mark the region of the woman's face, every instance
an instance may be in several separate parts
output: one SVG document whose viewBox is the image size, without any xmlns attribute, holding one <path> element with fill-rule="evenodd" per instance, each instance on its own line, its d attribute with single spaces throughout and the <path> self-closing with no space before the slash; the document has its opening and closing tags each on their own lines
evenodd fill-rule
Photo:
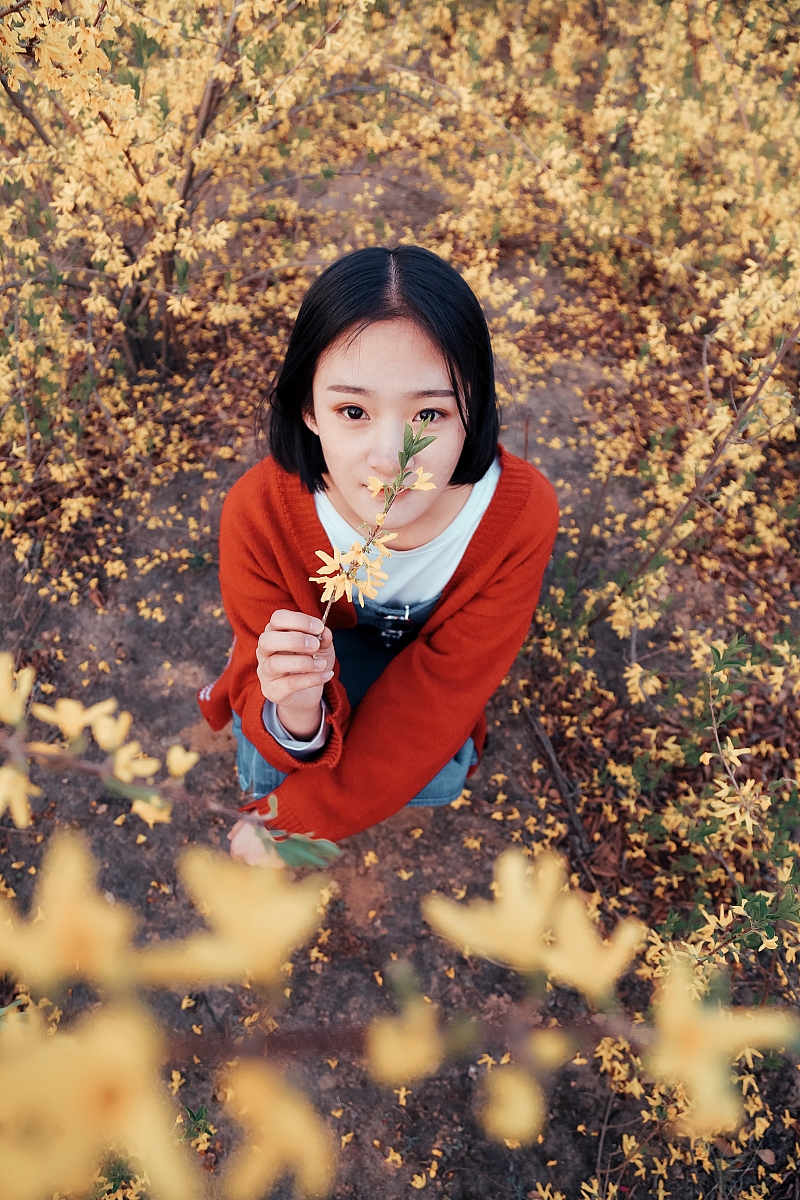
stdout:
<svg viewBox="0 0 800 1200">
<path fill-rule="evenodd" d="M 319 436 L 327 466 L 332 498 L 341 498 L 358 521 L 373 524 L 376 512 L 382 507 L 382 497 L 373 500 L 366 483 L 372 475 L 389 484 L 399 468 L 398 452 L 403 446 L 404 427 L 407 422 L 416 434 L 424 417 L 432 417 L 426 432 L 437 438 L 408 464 L 412 470 L 420 466 L 432 474 L 436 490 L 404 492 L 394 501 L 384 527 L 398 531 L 432 514 L 448 497 L 447 484 L 459 460 L 466 437 L 444 358 L 438 347 L 411 320 L 399 319 L 372 324 L 352 340 L 344 337 L 328 347 L 319 360 L 313 382 L 314 413 L 304 418 L 308 427 Z"/>
</svg>

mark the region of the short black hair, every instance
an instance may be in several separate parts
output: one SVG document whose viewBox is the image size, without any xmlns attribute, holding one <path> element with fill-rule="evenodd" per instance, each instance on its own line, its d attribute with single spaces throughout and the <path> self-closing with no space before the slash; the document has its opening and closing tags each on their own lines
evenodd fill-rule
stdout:
<svg viewBox="0 0 800 1200">
<path fill-rule="evenodd" d="M 313 413 L 313 379 L 319 358 L 328 347 L 348 332 L 356 334 L 373 323 L 402 318 L 411 320 L 439 347 L 445 360 L 467 439 L 449 484 L 460 485 L 478 482 L 490 467 L 498 450 L 499 424 L 492 347 L 486 320 L 477 298 L 460 274 L 441 258 L 420 246 L 402 245 L 392 249 L 373 247 L 353 251 L 331 264 L 311 285 L 303 300 L 289 340 L 285 357 L 269 395 L 268 443 L 270 452 L 283 469 L 298 475 L 311 493 L 327 488 L 322 475 L 327 469 L 319 437 L 307 427 L 302 417 Z M 259 410 L 256 423 L 264 429 L 263 412 Z"/>
</svg>

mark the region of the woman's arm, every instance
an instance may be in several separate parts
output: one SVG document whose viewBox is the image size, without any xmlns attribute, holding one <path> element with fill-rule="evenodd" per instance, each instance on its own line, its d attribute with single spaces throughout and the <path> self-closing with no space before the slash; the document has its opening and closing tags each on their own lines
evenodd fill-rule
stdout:
<svg viewBox="0 0 800 1200">
<path fill-rule="evenodd" d="M 271 535 L 271 526 L 254 504 L 253 488 L 240 487 L 246 476 L 232 489 L 223 506 L 220 527 L 219 553 L 220 559 L 219 576 L 224 607 L 235 636 L 231 658 L 223 677 L 230 706 L 241 717 L 243 733 L 265 759 L 282 772 L 308 768 L 312 764 L 295 756 L 277 741 L 264 721 L 265 699 L 273 701 L 278 715 L 288 731 L 301 737 L 312 734 L 319 727 L 321 689 L 312 671 L 293 673 L 280 663 L 296 655 L 306 666 L 306 647 L 287 643 L 286 638 L 320 637 L 321 621 L 308 602 L 309 596 L 296 596 L 288 585 Z M 346 698 L 327 691 L 328 671 L 321 671 L 320 676 L 326 689 L 329 729 L 335 721 L 340 729 L 350 710 Z M 313 706 L 301 704 L 293 710 L 292 700 L 298 680 L 302 683 L 307 673 L 306 684 L 314 691 Z M 341 747 L 341 737 L 331 737 L 314 762 L 331 761 Z M 330 630 L 323 633 L 320 648 L 327 668 L 333 667 L 333 648 Z M 293 629 L 299 623 L 284 618 L 303 616 L 308 623 L 308 630 Z M 304 601 L 311 612 L 306 616 L 301 609 Z"/>
<path fill-rule="evenodd" d="M 421 635 L 388 665 L 352 716 L 340 760 L 331 766 L 320 761 L 290 775 L 276 792 L 278 812 L 273 827 L 338 840 L 376 824 L 398 810 L 417 794 L 463 745 L 527 636 L 556 531 L 557 511 L 554 499 L 551 511 L 544 513 L 544 532 L 516 550 L 487 583 L 430 635 Z M 257 806 L 266 813 L 266 802 Z"/>
</svg>

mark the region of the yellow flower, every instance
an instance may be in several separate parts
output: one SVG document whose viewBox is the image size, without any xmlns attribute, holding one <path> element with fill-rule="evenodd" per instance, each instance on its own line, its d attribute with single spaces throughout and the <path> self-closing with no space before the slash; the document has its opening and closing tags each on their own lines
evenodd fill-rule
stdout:
<svg viewBox="0 0 800 1200">
<path fill-rule="evenodd" d="M 194 1200 L 202 1193 L 197 1172 L 188 1151 L 168 1136 L 176 1118 L 159 1085 L 162 1050 L 159 1034 L 152 1019 L 138 1008 L 120 1007 L 84 1017 L 69 1032 L 48 1036 L 36 1011 L 7 1016 L 0 1029 L 0 1153 L 3 1163 L 3 1192 L 17 1200 L 36 1200 L 50 1194 L 83 1194 L 89 1191 L 98 1160 L 105 1149 L 120 1144 L 134 1147 L 160 1200 Z"/>
<path fill-rule="evenodd" d="M 675 961 L 671 966 L 656 1003 L 656 1041 L 647 1060 L 647 1069 L 659 1080 L 683 1086 L 690 1100 L 690 1109 L 679 1121 L 680 1132 L 692 1137 L 708 1137 L 736 1126 L 740 1119 L 740 1102 L 729 1081 L 730 1064 L 743 1049 L 749 1047 L 784 1047 L 800 1037 L 800 1023 L 790 1014 L 764 1010 L 733 1010 L 698 1002 L 693 993 L 691 970 L 687 964 Z"/>
<path fill-rule="evenodd" d="M 142 755 L 141 746 L 138 741 L 134 741 L 118 748 L 114 756 L 113 767 L 113 776 L 125 783 L 130 783 L 136 778 L 147 778 L 153 775 L 160 767 L 160 760 Z"/>
<path fill-rule="evenodd" d="M 79 977 L 99 986 L 126 981 L 128 977 L 129 941 L 135 925 L 134 915 L 122 904 L 111 905 L 95 890 L 96 867 L 83 836 L 73 833 L 61 833 L 54 836 L 46 855 L 35 889 L 31 911 L 38 914 L 35 920 L 20 920 L 9 903 L 0 899 L 0 965 L 42 992 L 59 986 L 68 979 Z"/>
<path fill-rule="evenodd" d="M 95 717 L 91 724 L 92 732 L 96 742 L 105 751 L 113 751 L 118 749 L 124 742 L 130 730 L 132 722 L 132 715 L 124 710 L 117 718 L 104 714 Z"/>
<path fill-rule="evenodd" d="M 199 761 L 200 755 L 195 751 L 188 751 L 179 745 L 174 745 L 168 748 L 166 759 L 167 769 L 170 775 L 176 778 L 183 778 L 188 771 Z"/>
<path fill-rule="evenodd" d="M 10 811 L 16 828 L 26 828 L 30 823 L 30 810 L 27 797 L 41 795 L 41 789 L 32 784 L 27 774 L 19 770 L 9 763 L 0 768 L 0 816 L 4 813 L 7 807 Z"/>
<path fill-rule="evenodd" d="M 28 742 L 26 745 L 26 753 L 33 755 L 40 755 L 46 757 L 55 757 L 64 754 L 68 754 L 60 744 L 37 742 Z"/>
<path fill-rule="evenodd" d="M 525 1045 L 528 1056 L 537 1069 L 545 1071 L 555 1070 L 571 1058 L 576 1048 L 576 1044 L 570 1036 L 558 1029 L 543 1029 L 534 1031 L 528 1035 Z"/>
<path fill-rule="evenodd" d="M 341 570 L 342 562 L 339 548 L 334 548 L 333 557 L 329 556 L 326 552 L 319 550 L 314 553 L 323 560 L 324 566 L 320 568 L 318 573 L 323 576 L 330 575 L 333 571 L 337 572 Z M 311 581 L 317 581 L 315 578 Z"/>
<path fill-rule="evenodd" d="M 155 823 L 171 823 L 171 817 L 172 805 L 158 797 L 150 800 L 136 799 L 131 806 L 131 812 L 140 817 L 152 829 Z"/>
<path fill-rule="evenodd" d="M 25 707 L 35 679 L 35 669 L 31 666 L 25 667 L 14 676 L 14 658 L 10 653 L 4 652 L 0 654 L 0 721 L 15 727 L 23 723 L 25 712 Z"/>
<path fill-rule="evenodd" d="M 436 930 L 462 947 L 490 960 L 500 962 L 521 971 L 546 969 L 546 949 L 543 939 L 550 925 L 553 906 L 565 880 L 563 864 L 555 854 L 541 854 L 537 859 L 533 876 L 529 877 L 526 857 L 518 851 L 509 850 L 498 856 L 493 873 L 500 892 L 494 901 L 476 900 L 465 906 L 435 893 L 422 901 L 423 916 Z"/>
<path fill-rule="evenodd" d="M 374 499 L 390 485 L 386 485 L 375 476 L 369 476 L 367 485 Z"/>
<path fill-rule="evenodd" d="M 295 1191 L 302 1196 L 325 1195 L 332 1186 L 335 1169 L 332 1137 L 326 1125 L 303 1094 L 287 1084 L 279 1071 L 266 1063 L 250 1059 L 238 1062 L 226 1073 L 223 1084 L 227 1092 L 226 1106 L 246 1129 L 248 1144 L 236 1151 L 226 1171 L 224 1192 L 228 1200 L 246 1200 L 269 1193 L 280 1178 L 288 1172 L 295 1175 Z"/>
<path fill-rule="evenodd" d="M 444 1042 L 438 1028 L 438 1011 L 435 1005 L 427 1003 L 421 996 L 406 1003 L 400 1016 L 375 1018 L 368 1027 L 366 1047 L 369 1072 L 376 1081 L 385 1085 L 406 1083 L 412 1080 L 432 1075 L 436 1072 L 444 1056 Z"/>
<path fill-rule="evenodd" d="M 380 527 L 384 524 L 387 514 L 384 512 L 378 512 L 375 517 L 376 525 Z"/>
<path fill-rule="evenodd" d="M 541 1130 L 546 1112 L 545 1100 L 541 1089 L 534 1079 L 521 1067 L 509 1066 L 488 1075 L 484 1084 L 484 1107 L 481 1115 L 483 1127 L 490 1138 L 499 1141 L 510 1139 L 522 1144 L 530 1144 Z"/>
<path fill-rule="evenodd" d="M 139 953 L 137 969 L 140 980 L 147 985 L 204 985 L 249 977 L 258 982 L 274 981 L 289 953 L 319 925 L 320 891 L 326 881 L 317 874 L 296 883 L 287 878 L 287 872 L 279 868 L 251 867 L 222 854 L 195 847 L 182 855 L 178 872 L 196 904 L 206 916 L 212 931 L 198 932 L 181 941 L 152 947 Z"/>
<path fill-rule="evenodd" d="M 614 981 L 624 972 L 646 932 L 644 925 L 632 918 L 619 922 L 609 942 L 601 942 L 580 897 L 563 891 L 566 877 L 563 861 L 553 853 L 541 853 L 529 877 L 526 857 L 520 851 L 510 850 L 500 855 L 495 864 L 496 899 L 492 901 L 477 900 L 465 906 L 435 893 L 423 900 L 423 916 L 440 932 L 466 950 L 526 972 L 540 970 L 580 990 L 596 1004 L 612 993 Z"/>
<path fill-rule="evenodd" d="M 647 935 L 647 928 L 635 918 L 626 918 L 617 924 L 610 939 L 605 942 L 600 939 L 581 899 L 573 893 L 560 896 L 554 912 L 553 927 L 555 942 L 547 948 L 547 972 L 564 984 L 576 987 L 594 1003 L 599 1004 L 612 994 L 616 980 L 623 975 Z"/>
<path fill-rule="evenodd" d="M 745 756 L 751 755 L 752 751 L 746 748 L 738 748 L 734 747 L 731 737 L 727 737 L 723 749 L 723 755 L 726 760 L 733 763 L 737 768 L 741 766 L 741 758 Z"/>
<path fill-rule="evenodd" d="M 429 481 L 433 477 L 432 473 L 426 473 L 421 466 L 416 469 L 417 480 L 407 490 L 435 490 L 436 485 Z"/>
<path fill-rule="evenodd" d="M 111 697 L 86 709 L 77 701 L 67 698 L 59 698 L 53 708 L 39 703 L 32 705 L 31 711 L 34 716 L 45 723 L 57 725 L 65 738 L 69 741 L 74 741 L 80 736 L 85 726 L 91 724 L 99 717 L 113 713 L 117 707 L 117 700 Z"/>
</svg>

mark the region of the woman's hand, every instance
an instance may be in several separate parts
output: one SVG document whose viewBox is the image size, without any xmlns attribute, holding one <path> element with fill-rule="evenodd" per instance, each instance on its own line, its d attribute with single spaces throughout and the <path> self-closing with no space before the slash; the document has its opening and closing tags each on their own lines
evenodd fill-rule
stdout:
<svg viewBox="0 0 800 1200">
<path fill-rule="evenodd" d="M 320 723 L 320 705 L 324 683 L 332 679 L 335 654 L 331 632 L 318 617 L 286 610 L 276 610 L 259 639 L 256 652 L 258 666 L 257 671 L 263 695 L 277 706 L 279 719 L 289 733 L 298 738 L 312 738 Z"/>
<path fill-rule="evenodd" d="M 253 824 L 239 819 L 234 825 L 227 835 L 230 842 L 230 850 L 231 856 L 242 861 L 251 866 L 284 867 L 285 863 L 272 845 L 267 845 L 258 835 Z"/>
</svg>

